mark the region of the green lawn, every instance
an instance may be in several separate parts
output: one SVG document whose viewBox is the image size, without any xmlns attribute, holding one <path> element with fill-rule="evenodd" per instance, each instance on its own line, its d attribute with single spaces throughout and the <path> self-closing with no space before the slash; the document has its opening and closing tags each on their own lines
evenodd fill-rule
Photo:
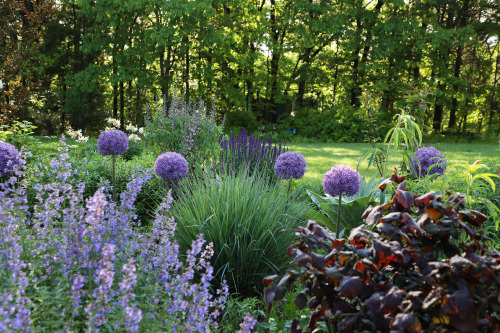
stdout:
<svg viewBox="0 0 500 333">
<path fill-rule="evenodd" d="M 307 161 L 307 172 L 300 183 L 305 184 L 313 184 L 318 185 L 321 181 L 325 172 L 335 165 L 344 164 L 356 168 L 360 157 L 372 146 L 364 143 L 340 143 L 334 144 L 316 143 L 310 144 L 292 144 L 288 145 L 290 151 L 297 151 L 304 155 Z M 495 144 L 478 144 L 441 144 L 433 146 L 441 150 L 448 161 L 448 165 L 465 162 L 471 163 L 477 160 L 488 158 L 500 158 L 500 152 L 499 145 Z M 369 178 L 376 174 L 378 174 L 373 166 L 366 170 L 367 163 L 363 163 L 360 167 L 360 173 Z M 401 155 L 394 155 L 388 164 L 389 171 L 400 164 Z"/>
</svg>

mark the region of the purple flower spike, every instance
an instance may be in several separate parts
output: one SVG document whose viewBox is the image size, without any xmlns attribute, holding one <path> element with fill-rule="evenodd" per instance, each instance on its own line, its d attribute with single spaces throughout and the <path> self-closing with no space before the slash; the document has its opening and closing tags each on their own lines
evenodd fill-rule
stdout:
<svg viewBox="0 0 500 333">
<path fill-rule="evenodd" d="M 12 174 L 14 165 L 19 165 L 20 161 L 20 155 L 18 150 L 13 145 L 4 142 L 0 142 L 0 177 Z"/>
<path fill-rule="evenodd" d="M 175 182 L 179 181 L 185 178 L 187 174 L 188 170 L 188 164 L 185 158 L 181 155 L 177 153 L 173 152 L 168 152 L 163 154 L 159 155 L 155 162 L 154 169 L 157 175 L 163 179 L 168 181 Z"/>
<path fill-rule="evenodd" d="M 119 130 L 108 130 L 101 133 L 98 139 L 97 146 L 100 154 L 105 155 L 111 155 L 115 156 L 120 155 L 124 153 L 128 150 L 128 139 L 125 133 Z"/>
<path fill-rule="evenodd" d="M 436 174 L 443 175 L 446 168 L 446 161 L 442 158 L 443 156 L 441 152 L 437 149 L 431 146 L 427 147 L 422 147 L 415 152 L 415 155 L 420 163 L 421 170 L 419 170 L 418 164 L 415 158 L 412 158 L 412 162 L 411 171 L 414 176 L 423 177 L 427 175 Z M 430 168 L 433 164 L 439 164 L 431 168 Z"/>
<path fill-rule="evenodd" d="M 295 179 L 299 179 L 303 177 L 306 171 L 307 163 L 303 155 L 297 152 L 287 152 L 278 156 L 275 165 L 274 170 L 277 177 L 283 179 L 288 179 L 292 178 Z"/>
<path fill-rule="evenodd" d="M 353 169 L 349 166 L 343 165 L 333 166 L 332 169 L 326 172 L 322 181 L 324 192 L 329 195 L 334 197 L 340 195 L 353 196 L 358 192 L 360 188 L 360 184 L 359 173 Z"/>
</svg>

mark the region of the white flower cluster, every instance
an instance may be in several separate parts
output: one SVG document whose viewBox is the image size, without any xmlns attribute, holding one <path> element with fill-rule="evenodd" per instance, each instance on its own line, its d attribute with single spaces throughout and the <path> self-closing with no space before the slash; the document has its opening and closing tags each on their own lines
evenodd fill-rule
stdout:
<svg viewBox="0 0 500 333">
<path fill-rule="evenodd" d="M 67 133 L 71 138 L 76 139 L 74 138 L 78 139 L 76 141 L 81 144 L 81 143 L 85 143 L 88 141 L 89 137 L 87 137 L 83 136 L 82 131 L 81 129 L 77 131 L 74 130 L 70 127 L 67 132 Z"/>
<path fill-rule="evenodd" d="M 110 118 L 108 118 L 107 121 L 112 127 L 106 127 L 106 130 L 117 129 L 119 128 L 121 123 L 120 122 L 118 119 Z"/>
</svg>

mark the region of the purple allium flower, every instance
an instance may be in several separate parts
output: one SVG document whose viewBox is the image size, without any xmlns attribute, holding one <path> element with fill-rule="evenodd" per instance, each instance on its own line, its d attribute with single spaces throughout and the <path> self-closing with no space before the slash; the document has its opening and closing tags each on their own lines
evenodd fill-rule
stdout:
<svg viewBox="0 0 500 333">
<path fill-rule="evenodd" d="M 187 174 L 188 170 L 188 164 L 185 158 L 181 155 L 177 153 L 173 152 L 168 152 L 158 156 L 155 162 L 154 169 L 158 176 L 168 181 L 175 182 L 179 181 L 185 178 Z"/>
<path fill-rule="evenodd" d="M 307 163 L 303 155 L 297 152 L 286 152 L 278 156 L 275 165 L 274 170 L 277 177 L 283 179 L 288 179 L 292 178 L 295 179 L 299 179 L 303 177 L 306 171 Z"/>
<path fill-rule="evenodd" d="M 415 155 L 420 163 L 421 170 L 419 170 L 418 164 L 415 158 L 412 159 L 411 171 L 413 175 L 420 177 L 426 176 L 428 174 L 438 174 L 442 175 L 446 169 L 446 160 L 444 160 L 441 152 L 437 149 L 431 146 L 427 147 L 422 147 L 415 152 Z M 435 164 L 436 165 L 430 169 L 430 167 Z"/>
<path fill-rule="evenodd" d="M 19 165 L 20 161 L 20 155 L 18 150 L 13 145 L 4 142 L 0 142 L 0 177 L 4 176 L 9 175 L 13 172 L 13 168 L 15 165 Z"/>
<path fill-rule="evenodd" d="M 359 191 L 360 187 L 359 173 L 353 169 L 349 166 L 343 165 L 333 166 L 332 169 L 326 172 L 322 181 L 324 192 L 334 197 L 335 196 L 343 195 L 350 196 L 355 195 Z"/>
<path fill-rule="evenodd" d="M 100 154 L 105 155 L 111 155 L 115 156 L 120 155 L 124 153 L 128 150 L 128 139 L 125 133 L 119 130 L 107 130 L 100 134 L 97 144 L 98 149 Z"/>
</svg>

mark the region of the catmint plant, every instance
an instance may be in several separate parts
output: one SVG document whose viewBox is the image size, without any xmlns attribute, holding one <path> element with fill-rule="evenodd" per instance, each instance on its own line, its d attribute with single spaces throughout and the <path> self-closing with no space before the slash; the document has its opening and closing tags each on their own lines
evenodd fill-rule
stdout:
<svg viewBox="0 0 500 333">
<path fill-rule="evenodd" d="M 158 212 L 152 230 L 143 232 L 139 229 L 134 203 L 141 188 L 153 175 L 153 170 L 146 170 L 133 176 L 125 192 L 121 193 L 119 203 L 111 199 L 108 186 L 102 187 L 86 201 L 83 197 L 85 183 L 71 184 L 72 171 L 67 146 L 62 144 L 59 155 L 50 162 L 50 169 L 55 175 L 49 183 L 29 184 L 37 189 L 36 202 L 31 208 L 27 206 L 24 156 L 13 169 L 13 174 L 0 185 L 0 287 L 0 331 L 75 331 L 79 332 L 116 331 L 138 332 L 143 331 L 170 331 L 205 332 L 217 329 L 216 321 L 227 297 L 227 286 L 223 284 L 219 289 L 212 285 L 213 271 L 210 260 L 213 255 L 212 245 L 206 243 L 201 235 L 195 240 L 184 259 L 174 238 L 176 223 L 167 216 L 172 199 L 170 193 Z"/>
</svg>

